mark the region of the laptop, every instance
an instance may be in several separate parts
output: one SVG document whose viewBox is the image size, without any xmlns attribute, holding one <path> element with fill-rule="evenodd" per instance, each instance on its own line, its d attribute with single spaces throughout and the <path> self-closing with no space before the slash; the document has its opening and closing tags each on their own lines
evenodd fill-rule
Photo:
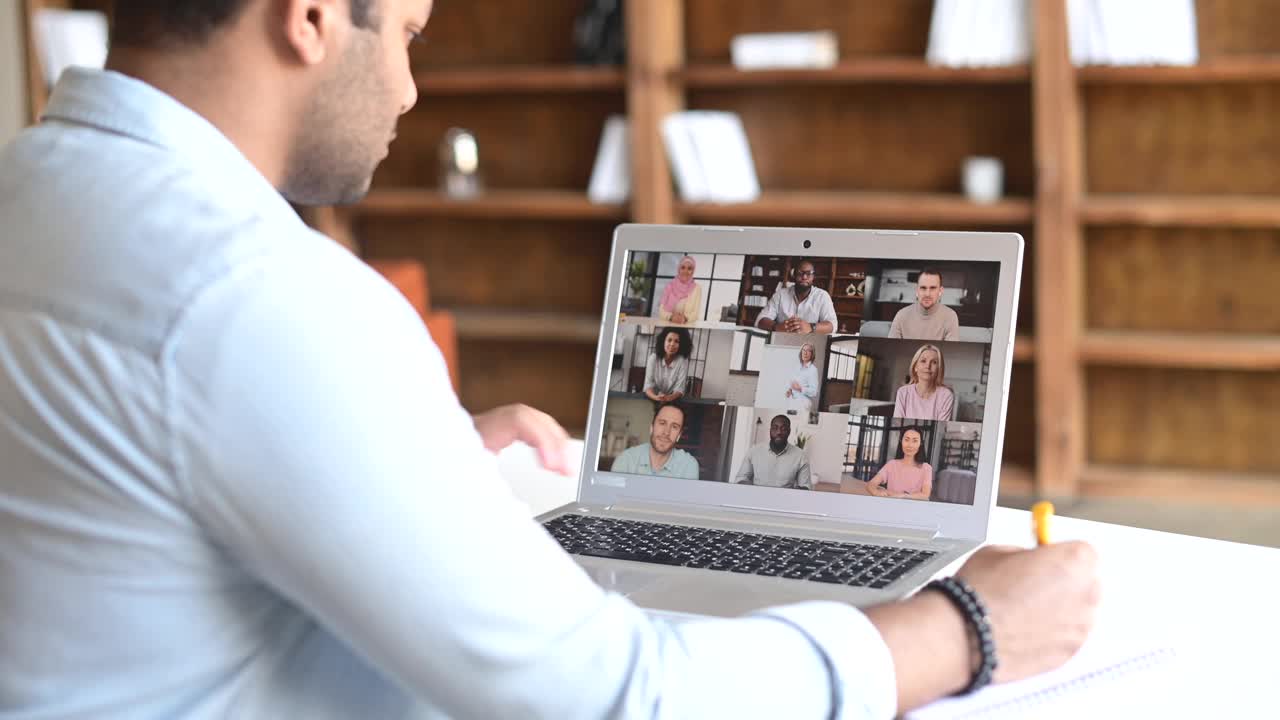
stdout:
<svg viewBox="0 0 1280 720">
<path fill-rule="evenodd" d="M 822 598 L 864 607 L 908 595 L 985 540 L 998 486 L 1024 241 L 1014 233 L 688 226 L 625 224 L 615 231 L 577 501 L 537 518 L 600 586 L 627 596 L 642 607 L 674 614 L 733 616 L 768 606 Z"/>
</svg>

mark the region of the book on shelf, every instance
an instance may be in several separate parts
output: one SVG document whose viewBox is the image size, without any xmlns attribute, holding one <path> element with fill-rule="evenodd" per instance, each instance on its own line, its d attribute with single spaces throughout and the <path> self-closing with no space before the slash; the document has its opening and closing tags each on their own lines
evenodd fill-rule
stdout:
<svg viewBox="0 0 1280 720">
<path fill-rule="evenodd" d="M 837 64 L 839 58 L 837 37 L 833 31 L 805 32 L 751 33 L 735 35 L 731 42 L 731 57 L 733 66 L 740 70 L 791 69 L 814 68 L 821 69 L 830 68 Z"/>
<path fill-rule="evenodd" d="M 591 202 L 601 204 L 620 204 L 627 202 L 631 191 L 630 180 L 629 123 L 623 115 L 613 115 L 606 119 L 588 188 L 588 197 Z"/>
<path fill-rule="evenodd" d="M 736 113 L 713 111 L 685 111 L 670 114 L 662 121 L 662 135 L 680 196 L 685 202 L 740 203 L 753 202 L 759 198 L 760 188 L 744 126 Z"/>
<path fill-rule="evenodd" d="M 1031 56 L 1031 29 L 1029 3 L 1025 0 L 935 0 L 925 59 L 931 64 L 952 67 L 992 67 L 1028 64 Z"/>
<path fill-rule="evenodd" d="M 101 69 L 105 65 L 108 47 L 108 21 L 104 14 L 97 11 L 50 9 L 39 9 L 33 19 L 36 52 L 44 72 L 46 85 L 52 87 L 67 67 L 77 66 Z"/>
<path fill-rule="evenodd" d="M 1198 62 L 1198 42 L 1195 0 L 1126 0 L 1122 3 L 1111 0 L 1068 0 L 1068 27 L 1072 63 L 1078 66 L 1089 65 L 1171 65 L 1180 66 L 1193 65 Z"/>
</svg>

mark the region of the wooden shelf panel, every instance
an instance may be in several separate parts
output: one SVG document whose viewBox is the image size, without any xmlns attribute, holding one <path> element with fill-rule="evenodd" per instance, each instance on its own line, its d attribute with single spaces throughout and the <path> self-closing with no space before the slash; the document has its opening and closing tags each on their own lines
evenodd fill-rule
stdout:
<svg viewBox="0 0 1280 720">
<path fill-rule="evenodd" d="M 740 204 L 678 203 L 678 210 L 691 221 L 734 224 L 780 222 L 862 224 L 874 223 L 935 225 L 1016 226 L 1032 223 L 1033 207 L 1030 199 L 1012 198 L 989 204 L 977 204 L 957 194 L 899 193 L 839 191 L 768 191 L 757 202 Z"/>
<path fill-rule="evenodd" d="M 347 212 L 362 215 L 397 216 L 429 216 L 490 219 L 497 217 L 550 220 L 626 220 L 629 210 L 624 205 L 591 203 L 585 193 L 565 190 L 490 190 L 474 198 L 462 199 L 451 197 L 437 191 L 412 189 L 375 189 L 359 204 L 348 208 Z"/>
<path fill-rule="evenodd" d="M 1239 473 L 1192 469 L 1165 469 L 1142 466 L 1131 467 L 1093 464 L 1086 466 L 1082 474 L 1080 489 L 1084 497 L 1106 497 L 1202 503 L 1208 505 L 1235 504 L 1280 507 L 1280 476 L 1267 474 Z"/>
<path fill-rule="evenodd" d="M 1084 199 L 1081 209 L 1081 218 L 1086 224 L 1101 225 L 1125 225 L 1181 227 L 1264 228 L 1268 229 L 1280 227 L 1280 197 L 1251 195 L 1223 196 L 1112 194 L 1095 194 Z"/>
<path fill-rule="evenodd" d="M 1001 467 L 999 494 L 1013 496 L 1027 497 L 1035 495 L 1034 472 L 1031 468 L 1011 462 L 1004 462 Z"/>
<path fill-rule="evenodd" d="M 1181 333 L 1132 332 L 1093 330 L 1085 333 L 1081 340 L 1080 355 L 1087 362 L 1099 365 L 1254 371 L 1280 371 L 1280 336 L 1239 336 Z"/>
<path fill-rule="evenodd" d="M 565 313 L 546 311 L 499 310 L 488 308 L 449 308 L 449 312 L 454 316 L 457 334 L 460 340 L 492 340 L 556 342 L 582 344 L 595 344 L 599 341 L 601 321 L 600 316 L 577 313 Z"/>
<path fill-rule="evenodd" d="M 1015 338 L 1013 357 L 1014 362 L 1028 363 L 1034 360 L 1035 356 L 1035 341 L 1033 337 L 1019 334 Z"/>
<path fill-rule="evenodd" d="M 829 69 L 740 70 L 729 64 L 698 64 L 679 69 L 672 74 L 688 88 L 733 88 L 808 85 L 835 85 L 869 83 L 960 84 L 1029 83 L 1030 73 L 1028 66 L 980 68 L 955 68 L 929 65 L 923 58 L 908 57 L 877 57 L 844 61 Z"/>
<path fill-rule="evenodd" d="M 1077 70 L 1081 82 L 1087 84 L 1203 84 L 1233 82 L 1249 82 L 1280 81 L 1280 55 L 1239 55 L 1214 58 L 1193 66 L 1087 66 Z"/>
<path fill-rule="evenodd" d="M 429 96 L 474 94 L 560 92 L 622 91 L 626 85 L 625 70 L 615 67 L 547 66 L 520 66 L 449 70 L 416 71 L 414 78 L 420 94 Z"/>
</svg>

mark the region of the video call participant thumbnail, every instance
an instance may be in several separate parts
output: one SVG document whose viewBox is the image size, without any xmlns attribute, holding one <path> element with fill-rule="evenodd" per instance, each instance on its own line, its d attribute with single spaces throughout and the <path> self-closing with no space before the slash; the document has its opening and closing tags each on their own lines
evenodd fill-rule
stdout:
<svg viewBox="0 0 1280 720">
<path fill-rule="evenodd" d="M 652 422 L 649 442 L 628 449 L 619 454 L 610 468 L 612 472 L 699 480 L 699 467 L 695 458 L 689 453 L 675 447 L 683 432 L 685 421 L 685 413 L 682 407 L 673 403 L 665 403 L 658 406 Z"/>
</svg>

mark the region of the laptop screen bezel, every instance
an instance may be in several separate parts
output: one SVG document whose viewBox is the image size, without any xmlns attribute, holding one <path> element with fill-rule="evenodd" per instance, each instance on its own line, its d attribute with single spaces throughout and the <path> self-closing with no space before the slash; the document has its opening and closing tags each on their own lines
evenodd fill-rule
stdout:
<svg viewBox="0 0 1280 720">
<path fill-rule="evenodd" d="M 1018 233 L 741 227 L 623 224 L 615 229 L 595 370 L 578 493 L 579 503 L 601 506 L 627 502 L 666 503 L 697 508 L 760 508 L 762 512 L 794 513 L 865 525 L 880 525 L 968 540 L 985 540 L 988 523 L 996 499 L 1013 358 L 1014 321 L 1019 297 L 1024 241 Z M 632 251 L 756 255 L 760 254 L 871 259 L 999 262 L 999 267 L 987 391 L 982 426 L 974 504 L 969 505 L 739 485 L 728 483 L 618 474 L 597 470 L 628 258 Z"/>
</svg>

